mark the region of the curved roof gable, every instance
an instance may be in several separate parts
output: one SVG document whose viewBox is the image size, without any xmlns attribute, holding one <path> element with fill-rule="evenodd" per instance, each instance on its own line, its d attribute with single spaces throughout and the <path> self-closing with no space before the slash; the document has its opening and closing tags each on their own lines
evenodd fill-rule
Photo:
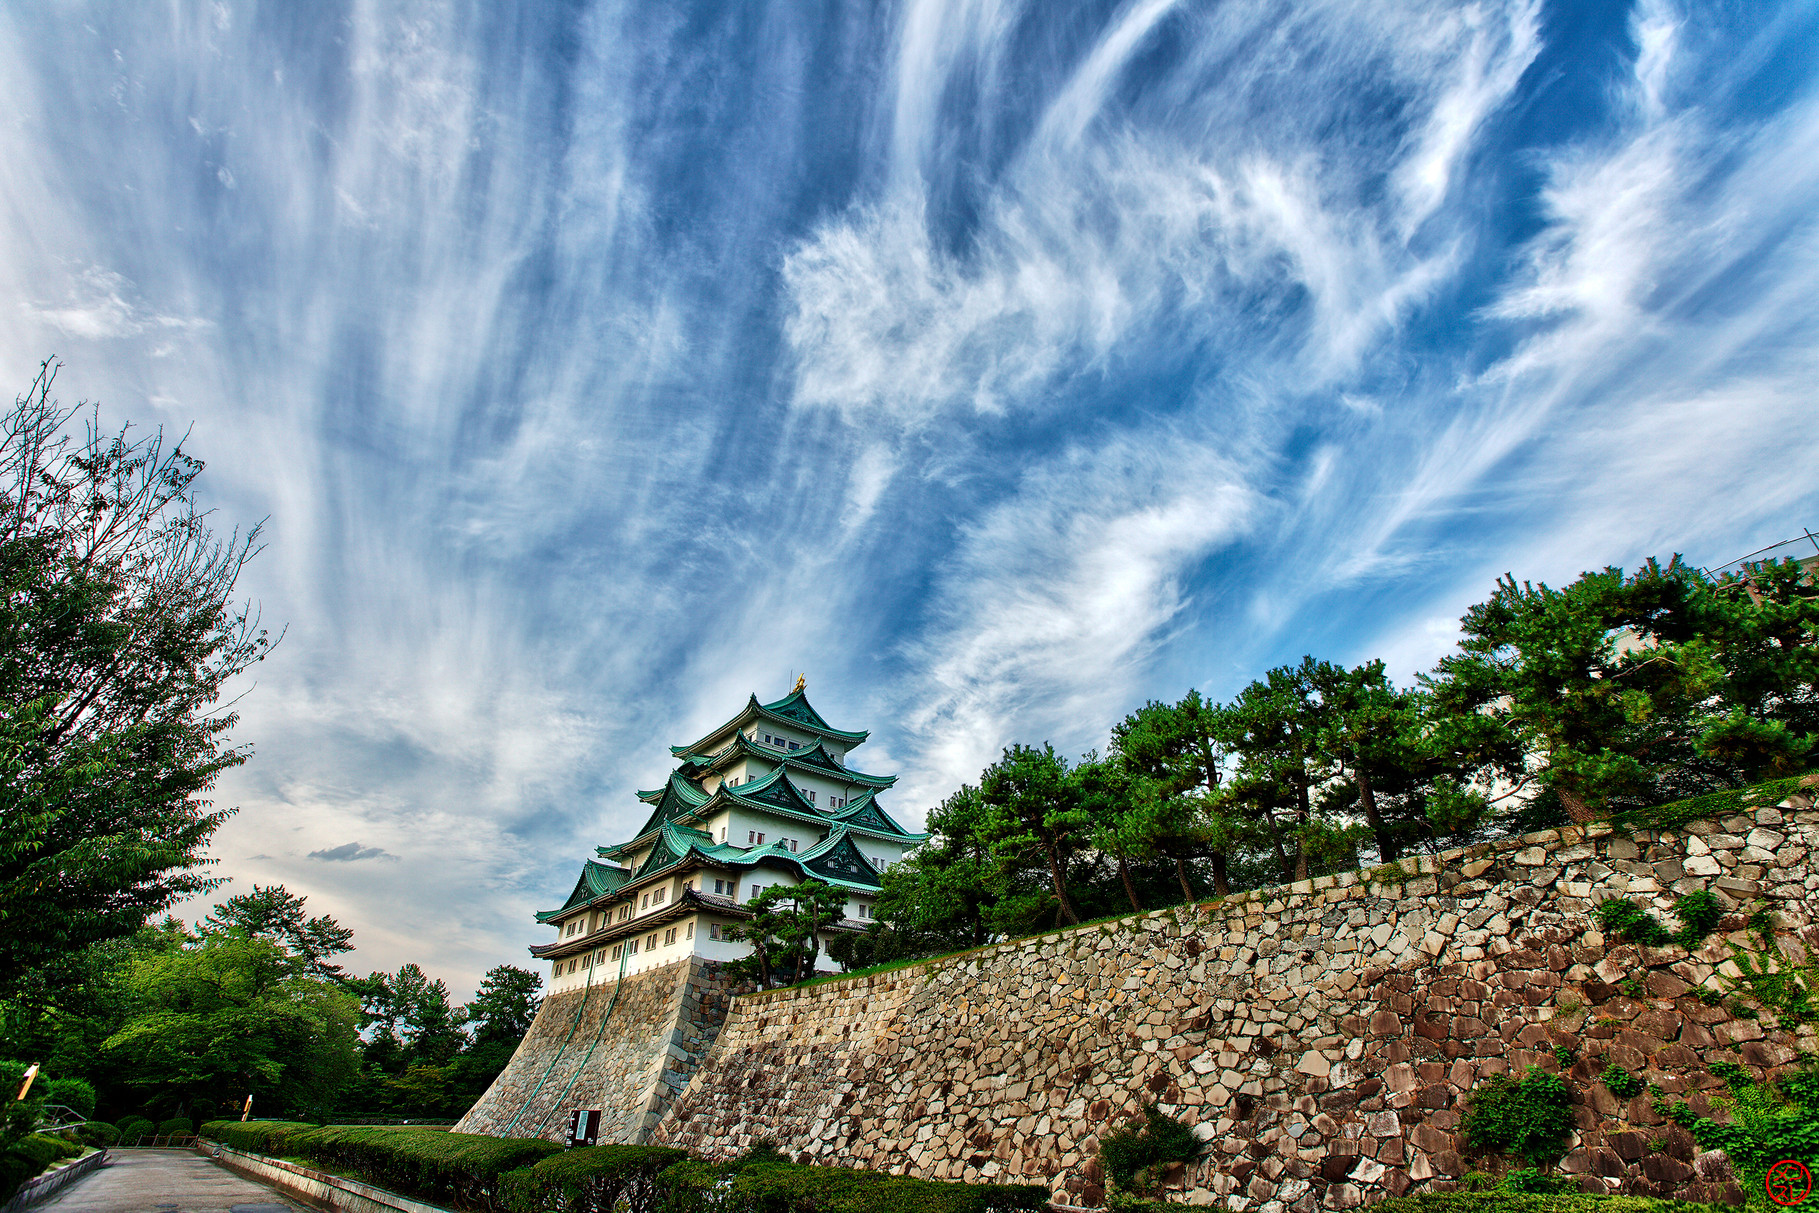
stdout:
<svg viewBox="0 0 1819 1213">
<path fill-rule="evenodd" d="M 834 819 L 844 824 L 855 826 L 871 832 L 885 833 L 899 837 L 907 842 L 925 841 L 930 835 L 910 833 L 892 818 L 877 804 L 875 795 L 868 792 L 831 814 Z"/>
<path fill-rule="evenodd" d="M 670 746 L 672 754 L 680 759 L 718 751 L 709 749 L 710 744 L 754 719 L 763 718 L 805 730 L 855 747 L 869 736 L 869 731 L 845 731 L 832 728 L 810 704 L 804 691 L 794 691 L 783 699 L 767 704 L 760 704 L 754 693 L 749 696 L 747 705 L 735 716 L 689 746 Z"/>
<path fill-rule="evenodd" d="M 625 883 L 630 874 L 620 868 L 590 860 L 585 862 L 582 873 L 572 893 L 562 906 L 555 910 L 539 912 L 534 916 L 540 922 L 545 922 L 601 895 L 612 892 Z"/>
<path fill-rule="evenodd" d="M 830 832 L 828 838 L 815 847 L 795 857 L 800 866 L 819 877 L 843 884 L 857 884 L 875 889 L 881 885 L 880 873 L 858 849 L 845 826 L 837 825 Z"/>
</svg>

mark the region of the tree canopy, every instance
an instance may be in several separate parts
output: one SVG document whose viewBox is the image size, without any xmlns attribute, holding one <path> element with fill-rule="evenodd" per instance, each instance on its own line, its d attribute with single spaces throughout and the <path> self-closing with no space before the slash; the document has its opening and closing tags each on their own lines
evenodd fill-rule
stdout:
<svg viewBox="0 0 1819 1213">
<path fill-rule="evenodd" d="M 1810 569 L 1791 562 L 1758 564 L 1716 579 L 1676 559 L 1586 573 L 1562 589 L 1502 578 L 1489 598 L 1466 611 L 1457 648 L 1411 685 L 1397 686 L 1380 659 L 1349 666 L 1314 658 L 1269 669 L 1221 703 L 1190 689 L 1178 702 L 1150 701 L 1111 726 L 1108 751 L 1071 762 L 1050 745 L 1015 744 L 928 815 L 929 843 L 886 872 L 874 922 L 863 939 L 836 945 L 841 961 L 860 964 L 949 951 L 1098 915 L 1299 879 L 1494 835 L 1532 829 L 1807 769 L 1819 758 L 1819 593 Z"/>
<path fill-rule="evenodd" d="M 233 602 L 238 576 L 259 547 L 257 531 L 217 535 L 192 490 L 205 465 L 159 433 L 102 430 L 95 412 L 60 406 L 51 395 L 56 367 L 46 362 L 28 391 L 0 419 L 0 998 L 18 998 L 30 970 L 98 941 L 126 935 L 177 900 L 211 887 L 202 848 L 227 814 L 203 799 L 223 770 L 245 761 L 247 750 L 227 740 L 237 717 L 219 704 L 226 681 L 263 657 L 271 642 L 251 609 Z"/>
</svg>

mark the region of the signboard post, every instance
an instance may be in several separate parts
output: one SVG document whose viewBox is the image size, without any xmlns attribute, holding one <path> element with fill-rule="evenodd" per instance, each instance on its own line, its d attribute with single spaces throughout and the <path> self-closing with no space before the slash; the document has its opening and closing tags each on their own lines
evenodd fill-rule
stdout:
<svg viewBox="0 0 1819 1213">
<path fill-rule="evenodd" d="M 567 1138 L 568 1147 L 585 1146 L 593 1146 L 597 1144 L 602 1114 L 600 1110 L 577 1110 L 571 1113 Z"/>
</svg>

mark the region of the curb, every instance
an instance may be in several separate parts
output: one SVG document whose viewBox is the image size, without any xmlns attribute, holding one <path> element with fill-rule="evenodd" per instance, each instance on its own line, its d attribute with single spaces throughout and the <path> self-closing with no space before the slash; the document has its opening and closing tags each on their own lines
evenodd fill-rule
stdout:
<svg viewBox="0 0 1819 1213">
<path fill-rule="evenodd" d="M 452 1213 L 446 1209 L 361 1182 L 307 1168 L 297 1164 L 237 1150 L 218 1143 L 206 1142 L 195 1146 L 198 1153 L 231 1171 L 271 1186 L 316 1208 L 341 1213 Z"/>
<path fill-rule="evenodd" d="M 103 1148 L 93 1153 L 77 1159 L 60 1168 L 41 1174 L 25 1182 L 18 1191 L 0 1207 L 0 1213 L 13 1213 L 31 1207 L 96 1170 L 104 1164 L 109 1152 Z"/>
</svg>

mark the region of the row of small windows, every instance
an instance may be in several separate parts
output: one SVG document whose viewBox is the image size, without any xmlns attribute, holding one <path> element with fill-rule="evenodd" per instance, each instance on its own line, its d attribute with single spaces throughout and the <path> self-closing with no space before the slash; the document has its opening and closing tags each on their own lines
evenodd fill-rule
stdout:
<svg viewBox="0 0 1819 1213">
<path fill-rule="evenodd" d="M 790 751 L 795 751 L 801 748 L 801 743 L 786 739 L 780 736 L 774 737 L 769 733 L 763 733 L 762 737 L 765 744 L 781 749 L 786 748 Z"/>
<path fill-rule="evenodd" d="M 619 907 L 616 916 L 612 916 L 610 911 L 595 921 L 595 929 L 609 921 L 625 922 L 635 911 L 640 912 L 665 905 L 668 895 L 668 886 L 660 886 L 643 894 L 636 907 L 629 901 Z M 736 896 L 738 885 L 736 880 L 715 879 L 714 891 L 717 895 Z M 564 933 L 565 938 L 575 936 L 588 924 L 588 917 L 582 916 L 568 921 Z M 748 842 L 753 846 L 765 844 L 766 835 L 762 832 L 748 831 Z M 866 855 L 866 860 L 880 871 L 888 866 L 888 861 L 878 856 Z M 791 852 L 799 852 L 800 839 L 786 838 L 778 840 L 787 845 Z M 756 898 L 765 886 L 755 885 L 750 888 L 750 896 Z M 685 882 L 685 888 L 695 888 L 693 880 Z M 864 912 L 859 917 L 868 917 Z"/>
</svg>

